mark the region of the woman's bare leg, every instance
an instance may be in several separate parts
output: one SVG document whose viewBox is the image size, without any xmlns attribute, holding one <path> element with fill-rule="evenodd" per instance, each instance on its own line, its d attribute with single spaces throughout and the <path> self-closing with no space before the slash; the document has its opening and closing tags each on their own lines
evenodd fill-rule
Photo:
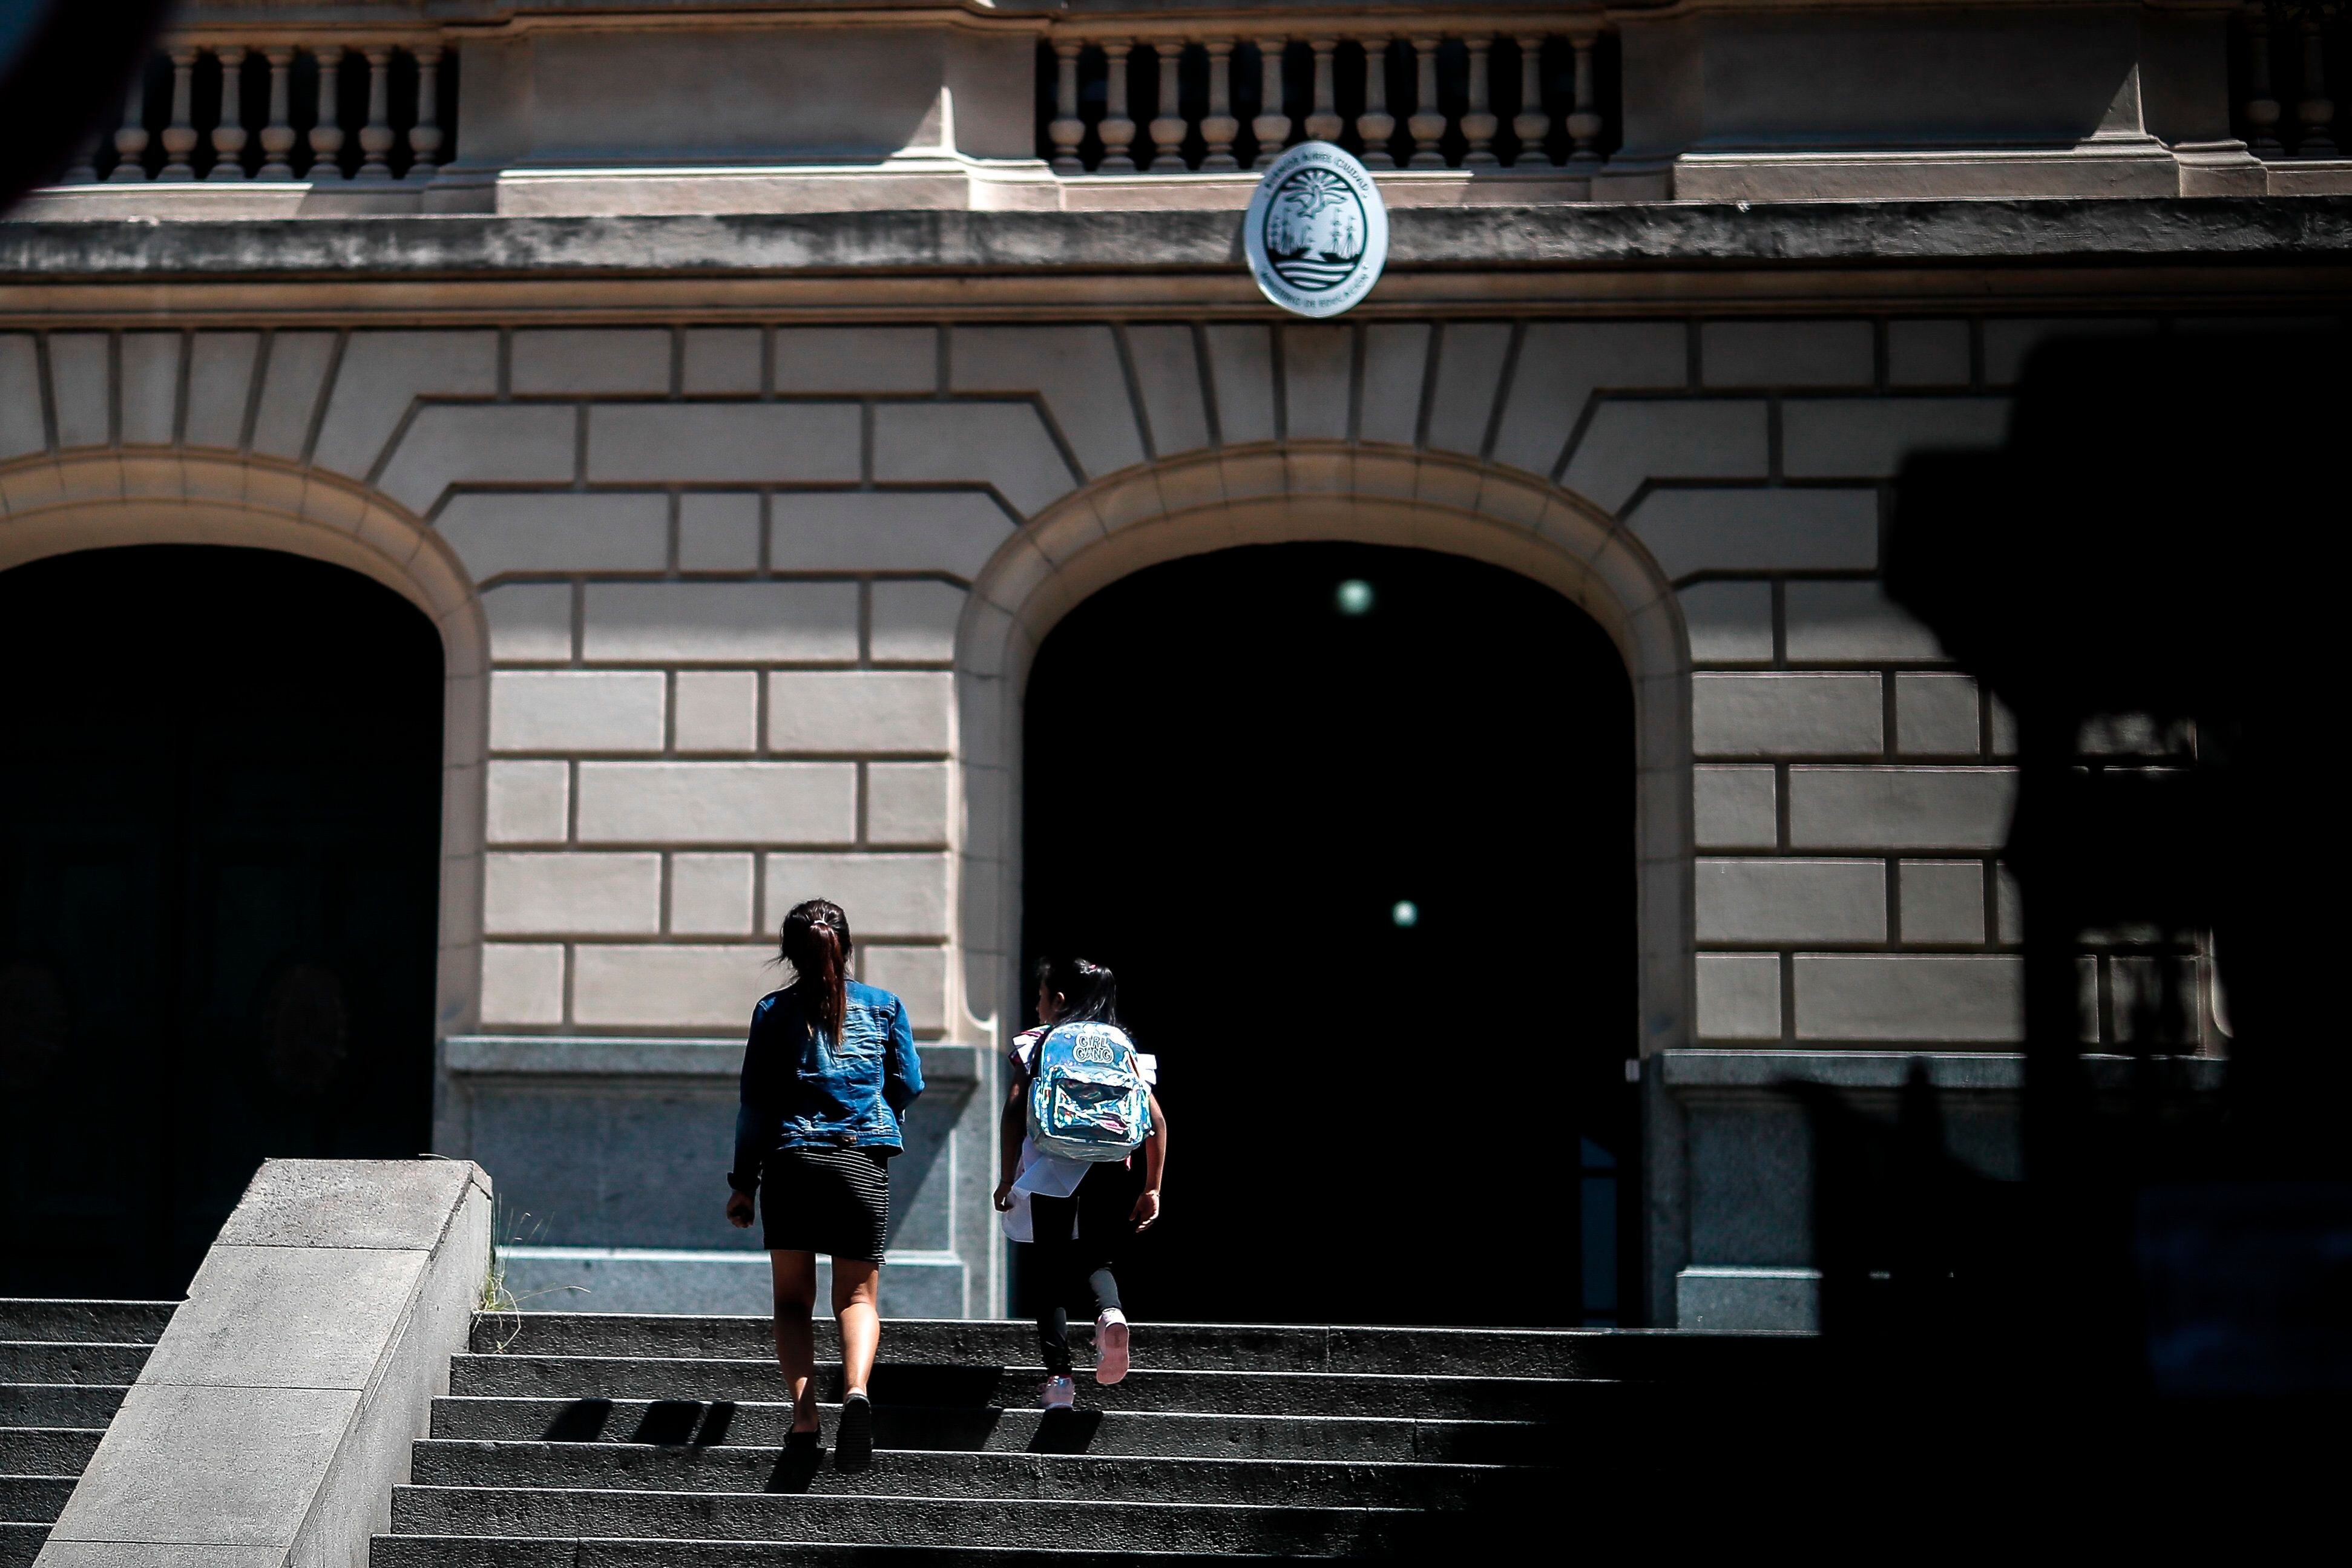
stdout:
<svg viewBox="0 0 2352 1568">
<path fill-rule="evenodd" d="M 819 1428 L 816 1390 L 814 1384 L 814 1353 L 812 1315 L 815 1295 L 816 1273 L 814 1254 L 805 1251 L 771 1251 L 774 1310 L 774 1333 L 778 1363 L 793 1396 L 794 1413 L 792 1429 L 796 1432 L 816 1432 Z"/>
<path fill-rule="evenodd" d="M 878 1264 L 868 1261 L 835 1258 L 833 1267 L 833 1302 L 844 1347 L 844 1396 L 866 1390 L 877 1354 L 878 1342 Z"/>
</svg>

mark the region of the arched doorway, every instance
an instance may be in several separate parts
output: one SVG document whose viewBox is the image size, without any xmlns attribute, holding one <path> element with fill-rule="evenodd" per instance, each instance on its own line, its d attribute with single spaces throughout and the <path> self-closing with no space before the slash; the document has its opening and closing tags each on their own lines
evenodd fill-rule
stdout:
<svg viewBox="0 0 2352 1568">
<path fill-rule="evenodd" d="M 0 1294 L 177 1295 L 261 1157 L 413 1155 L 430 1145 L 444 688 L 442 641 L 433 622 L 400 594 L 352 570 L 269 550 L 141 545 L 51 557 L 0 573 L 0 665 L 12 675 L 0 762 Z"/>
<path fill-rule="evenodd" d="M 1391 546 L 1318 543 L 1242 547 L 1156 564 L 1103 588 L 1058 622 L 1032 664 L 1024 718 L 1024 953 L 1074 947 L 1118 968 L 1138 1039 L 1161 1057 L 1173 1138 L 1168 1217 L 1130 1268 L 1137 1310 L 1160 1319 L 1557 1324 L 1615 1322 L 1633 1312 L 1638 1118 L 1623 1070 L 1636 1032 L 1633 702 L 1622 654 L 1598 624 L 1559 593 L 1516 573 L 1459 557 Z"/>
</svg>

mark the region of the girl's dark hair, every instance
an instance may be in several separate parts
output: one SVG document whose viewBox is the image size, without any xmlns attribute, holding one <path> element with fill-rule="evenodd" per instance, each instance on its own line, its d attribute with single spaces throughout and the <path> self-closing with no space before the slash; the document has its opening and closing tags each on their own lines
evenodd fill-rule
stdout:
<svg viewBox="0 0 2352 1568">
<path fill-rule="evenodd" d="M 1117 981 L 1110 968 L 1080 957 L 1060 956 L 1040 960 L 1035 972 L 1038 983 L 1045 994 L 1064 996 L 1067 1006 L 1059 1022 L 1097 1022 L 1124 1028 L 1118 1010 Z"/>
<path fill-rule="evenodd" d="M 837 904 L 816 898 L 794 906 L 783 919 L 780 935 L 780 959 L 793 967 L 802 1000 L 816 1025 L 838 1041 L 846 1008 L 847 967 L 854 946 L 846 915 Z"/>
</svg>

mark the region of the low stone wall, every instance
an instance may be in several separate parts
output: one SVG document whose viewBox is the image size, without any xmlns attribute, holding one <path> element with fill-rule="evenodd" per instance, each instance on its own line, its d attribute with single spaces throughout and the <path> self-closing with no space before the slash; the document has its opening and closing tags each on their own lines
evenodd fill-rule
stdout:
<svg viewBox="0 0 2352 1568">
<path fill-rule="evenodd" d="M 37 1561 L 44 1568 L 95 1568 L 169 1562 L 229 1568 L 365 1568 L 370 1535 L 388 1528 L 391 1487 L 407 1479 L 411 1441 L 426 1434 L 432 1397 L 447 1390 L 449 1355 L 463 1347 L 488 1266 L 491 1221 L 490 1179 L 475 1165 L 457 1162 L 272 1160 L 264 1164 L 210 1251 Z"/>
<path fill-rule="evenodd" d="M 497 1243 L 506 1287 L 520 1311 L 767 1314 L 772 1307 L 770 1266 L 759 1228 L 734 1230 L 722 1217 L 743 1049 L 740 1040 L 458 1035 L 442 1042 L 445 1081 L 435 1147 L 497 1172 L 505 1207 Z M 992 1130 L 999 1102 L 981 1090 L 984 1048 L 944 1041 L 919 1046 L 926 1090 L 905 1119 L 905 1152 L 892 1163 L 891 1229 L 882 1286 L 883 1311 L 894 1317 L 984 1317 L 1003 1310 L 992 1295 L 999 1233 L 987 1200 L 994 1177 Z M 820 1299 L 828 1291 L 829 1265 L 820 1263 Z"/>
<path fill-rule="evenodd" d="M 1643 1065 L 1653 1216 L 1653 1298 L 1668 1305 L 1660 1325 L 1701 1332 L 1817 1331 L 1821 1326 L 1816 1129 L 1801 1095 L 1807 1090 L 1828 1094 L 1861 1121 L 1893 1129 L 1905 1083 L 1918 1069 L 1935 1094 L 1941 1151 L 1957 1167 L 1998 1183 L 2023 1177 L 2021 1122 L 2026 1059 L 2018 1052 L 1684 1049 L 1662 1051 Z M 2095 1103 L 2115 1105 L 2131 1092 L 2135 1061 L 2113 1054 L 2086 1054 L 2084 1070 Z M 2158 1057 L 2169 1082 L 2202 1094 L 2219 1092 L 2228 1064 L 2219 1057 Z"/>
</svg>

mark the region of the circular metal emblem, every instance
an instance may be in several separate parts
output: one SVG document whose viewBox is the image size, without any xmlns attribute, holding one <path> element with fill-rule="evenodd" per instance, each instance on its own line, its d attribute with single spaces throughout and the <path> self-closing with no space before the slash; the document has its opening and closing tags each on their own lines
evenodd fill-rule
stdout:
<svg viewBox="0 0 2352 1568">
<path fill-rule="evenodd" d="M 1376 283 L 1385 264 L 1390 232 L 1384 204 L 1371 175 L 1355 157 L 1328 141 L 1307 141 L 1285 152 L 1265 172 L 1253 196 L 1244 222 L 1244 247 L 1256 285 L 1272 303 L 1295 314 L 1317 318 L 1337 316 L 1360 302 Z"/>
</svg>

